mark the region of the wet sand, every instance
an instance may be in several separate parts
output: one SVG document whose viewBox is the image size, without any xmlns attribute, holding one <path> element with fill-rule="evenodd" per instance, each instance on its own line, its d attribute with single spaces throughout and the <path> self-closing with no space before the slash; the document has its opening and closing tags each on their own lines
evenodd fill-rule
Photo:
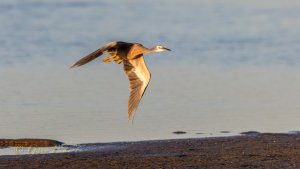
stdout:
<svg viewBox="0 0 300 169">
<path fill-rule="evenodd" d="M 81 146 L 113 146 L 114 148 L 98 150 L 93 150 L 82 152 L 78 152 L 55 154 L 12 156 L 0 156 L 0 168 L 300 168 L 300 135 L 296 134 L 260 134 L 250 133 L 249 135 L 215 138 L 165 140 L 159 141 L 123 142 L 116 143 L 86 144 Z"/>
</svg>

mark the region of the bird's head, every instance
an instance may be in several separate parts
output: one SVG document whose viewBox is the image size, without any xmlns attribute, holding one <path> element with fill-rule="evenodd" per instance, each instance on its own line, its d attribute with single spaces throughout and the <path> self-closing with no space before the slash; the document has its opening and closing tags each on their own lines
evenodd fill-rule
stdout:
<svg viewBox="0 0 300 169">
<path fill-rule="evenodd" d="M 153 48 L 155 48 L 155 52 L 160 52 L 167 51 L 171 51 L 171 50 L 167 48 L 160 45 L 158 45 Z"/>
</svg>

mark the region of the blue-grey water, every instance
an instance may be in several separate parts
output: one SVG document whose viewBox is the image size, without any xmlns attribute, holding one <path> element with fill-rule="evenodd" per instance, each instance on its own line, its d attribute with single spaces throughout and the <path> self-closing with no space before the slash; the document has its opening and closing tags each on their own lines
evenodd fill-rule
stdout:
<svg viewBox="0 0 300 169">
<path fill-rule="evenodd" d="M 230 0 L 201 0 L 197 1 L 161 0 L 142 1 L 134 0 L 113 0 L 109 1 L 93 0 L 1 0 L 0 6 L 0 138 L 47 138 L 59 140 L 71 144 L 93 142 L 123 141 L 232 135 L 245 131 L 274 132 L 288 132 L 300 129 L 300 11 L 300 2 L 295 0 L 286 1 L 276 0 L 254 0 L 250 1 Z M 152 74 L 151 82 L 136 113 L 133 124 L 127 118 L 128 81 L 122 70 L 122 66 L 112 63 L 102 63 L 100 59 L 82 67 L 74 69 L 68 69 L 77 60 L 106 43 L 115 40 L 139 42 L 150 48 L 159 43 L 173 50 L 169 52 L 147 55 L 145 59 Z M 188 134 L 174 135 L 173 131 L 184 131 Z"/>
</svg>

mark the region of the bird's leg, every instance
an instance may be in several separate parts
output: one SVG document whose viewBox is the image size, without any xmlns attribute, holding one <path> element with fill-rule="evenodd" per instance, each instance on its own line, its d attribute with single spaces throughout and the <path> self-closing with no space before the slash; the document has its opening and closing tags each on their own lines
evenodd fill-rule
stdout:
<svg viewBox="0 0 300 169">
<path fill-rule="evenodd" d="M 119 64 L 122 63 L 122 60 L 120 56 L 116 54 L 117 55 L 112 55 L 112 57 L 115 62 L 115 63 Z"/>
<path fill-rule="evenodd" d="M 108 51 L 108 52 L 110 56 L 111 56 L 115 63 L 119 64 L 122 63 L 122 60 L 119 54 L 118 55 L 118 51 L 114 48 L 113 48 Z"/>
<path fill-rule="evenodd" d="M 110 56 L 108 56 L 104 58 L 101 60 L 104 62 L 111 62 Z"/>
</svg>

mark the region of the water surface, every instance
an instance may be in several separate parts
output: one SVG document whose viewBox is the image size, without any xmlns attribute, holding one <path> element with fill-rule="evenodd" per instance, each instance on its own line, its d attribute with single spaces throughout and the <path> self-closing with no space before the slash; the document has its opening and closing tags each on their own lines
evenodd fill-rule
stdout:
<svg viewBox="0 0 300 169">
<path fill-rule="evenodd" d="M 234 0 L 218 1 L 170 1 L 101 1 L 91 0 L 87 1 L 49 0 L 42 1 L 28 0 L 24 1 L 12 0 L 0 1 L 0 52 L 0 88 L 0 138 L 46 138 L 60 140 L 69 144 L 92 142 L 122 141 L 230 135 L 245 131 L 276 132 L 286 132 L 299 129 L 300 107 L 300 69 L 299 65 L 300 41 L 300 2 L 272 0 L 247 2 Z M 152 74 L 151 82 L 138 109 L 133 123 L 127 120 L 128 81 L 122 70 L 122 66 L 111 63 L 101 63 L 101 58 L 79 69 L 68 69 L 75 61 L 106 43 L 115 40 L 143 43 L 148 48 L 160 43 L 173 51 L 146 56 L 146 61 Z M 188 133 L 179 135 L 173 134 L 174 131 L 183 131 Z"/>
</svg>

